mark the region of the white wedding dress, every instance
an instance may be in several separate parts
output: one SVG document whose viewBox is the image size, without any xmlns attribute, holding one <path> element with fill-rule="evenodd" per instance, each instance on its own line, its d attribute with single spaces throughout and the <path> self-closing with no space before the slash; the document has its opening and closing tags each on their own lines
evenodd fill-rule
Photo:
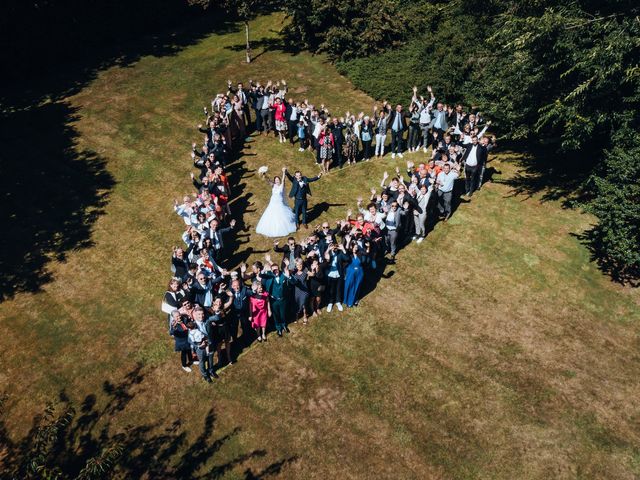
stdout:
<svg viewBox="0 0 640 480">
<path fill-rule="evenodd" d="M 271 198 L 269 204 L 260 219 L 256 228 L 256 232 L 267 237 L 282 237 L 290 234 L 296 231 L 296 221 L 295 216 L 285 199 L 284 194 L 284 183 L 278 184 L 273 184 Z"/>
</svg>

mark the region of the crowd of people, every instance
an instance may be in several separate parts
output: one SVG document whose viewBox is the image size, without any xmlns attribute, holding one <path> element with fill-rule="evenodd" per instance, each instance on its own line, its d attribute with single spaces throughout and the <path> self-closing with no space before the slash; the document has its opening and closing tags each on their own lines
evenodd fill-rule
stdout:
<svg viewBox="0 0 640 480">
<path fill-rule="evenodd" d="M 202 378 L 210 383 L 221 366 L 234 363 L 240 350 L 253 342 L 266 342 L 271 327 L 279 338 L 289 333 L 289 323 L 300 321 L 304 324 L 326 312 L 357 306 L 365 290 L 374 286 L 386 264 L 394 262 L 397 252 L 410 241 L 423 242 L 429 221 L 438 218 L 447 221 L 451 214 L 454 186 L 459 176 L 464 173 L 465 195 L 470 196 L 481 187 L 489 153 L 496 141 L 485 134 L 490 122 L 484 122 L 480 114 L 465 112 L 463 105 L 449 106 L 437 101 L 431 87 L 425 99 L 414 87 L 407 112 L 402 105 L 374 107 L 371 115 L 346 113 L 338 119 L 324 105 L 316 106 L 288 97 L 288 84 L 284 81 L 229 85 L 226 93 L 218 94 L 204 110 L 206 122 L 197 127 L 204 135 L 201 149 L 194 142 L 191 154 L 197 174 L 190 173 L 196 193 L 175 201 L 174 210 L 184 220 L 183 246 L 174 246 L 170 265 L 173 274 L 161 304 L 185 372 L 197 364 Z M 275 239 L 273 249 L 279 260 L 267 253 L 263 260 L 231 270 L 229 240 L 238 225 L 229 206 L 233 193 L 228 176 L 228 166 L 250 130 L 262 135 L 275 134 L 281 143 L 297 144 L 300 151 L 314 150 L 321 174 L 311 179 L 298 172 L 292 175 L 285 169 L 270 182 L 276 192 L 283 192 L 285 178 L 293 182 L 290 195 L 296 202 L 294 230 L 307 225 L 305 188 L 331 169 L 384 156 L 387 137 L 391 137 L 390 148 L 392 159 L 421 150 L 429 155 L 421 162 L 407 161 L 405 173 L 396 165 L 393 178 L 385 171 L 379 187 L 372 188 L 366 200 L 358 197 L 356 213 L 350 210 L 332 225 L 326 221 L 307 231 L 300 241 L 290 235 L 285 242 Z M 305 205 L 301 213 L 297 209 L 299 199 Z"/>
</svg>

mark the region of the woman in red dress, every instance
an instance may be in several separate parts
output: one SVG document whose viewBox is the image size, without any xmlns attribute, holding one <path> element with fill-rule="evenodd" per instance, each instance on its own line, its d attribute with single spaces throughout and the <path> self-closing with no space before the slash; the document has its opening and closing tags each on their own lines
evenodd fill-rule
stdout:
<svg viewBox="0 0 640 480">
<path fill-rule="evenodd" d="M 286 113 L 286 106 L 282 99 L 278 97 L 275 101 L 274 108 L 275 106 L 275 116 L 276 130 L 278 131 L 280 143 L 286 143 L 286 132 L 287 128 Z"/>
<path fill-rule="evenodd" d="M 253 285 L 254 292 L 249 296 L 250 308 L 250 316 L 249 320 L 252 326 L 256 331 L 257 335 L 257 339 L 259 342 L 267 340 L 266 333 L 267 320 L 271 315 L 271 310 L 269 302 L 269 294 L 263 290 L 262 283 L 256 281 Z"/>
</svg>

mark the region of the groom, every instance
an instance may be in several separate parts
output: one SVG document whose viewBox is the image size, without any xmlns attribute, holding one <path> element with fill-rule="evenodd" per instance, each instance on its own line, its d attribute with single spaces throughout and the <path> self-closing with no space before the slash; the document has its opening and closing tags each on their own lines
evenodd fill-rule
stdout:
<svg viewBox="0 0 640 480">
<path fill-rule="evenodd" d="M 289 197 L 295 199 L 294 210 L 296 221 L 296 228 L 299 228 L 300 221 L 300 213 L 302 216 L 302 224 L 304 224 L 305 228 L 308 228 L 306 214 L 307 216 L 307 195 L 311 195 L 309 183 L 317 181 L 322 176 L 322 172 L 317 177 L 309 178 L 302 175 L 300 171 L 295 171 L 295 176 L 291 176 L 285 167 L 283 171 L 292 184 Z"/>
</svg>

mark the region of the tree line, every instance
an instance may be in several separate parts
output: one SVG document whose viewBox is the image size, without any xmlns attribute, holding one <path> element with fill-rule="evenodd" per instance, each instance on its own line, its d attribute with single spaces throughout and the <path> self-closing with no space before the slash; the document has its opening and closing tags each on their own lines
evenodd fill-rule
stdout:
<svg viewBox="0 0 640 480">
<path fill-rule="evenodd" d="M 518 185 L 529 192 L 552 184 L 561 191 L 569 204 L 581 207 L 597 216 L 598 224 L 582 235 L 601 267 L 619 281 L 637 281 L 640 272 L 640 139 L 638 135 L 640 90 L 640 4 L 631 0 L 482 0 L 377 0 L 311 0 L 307 2 L 285 0 L 285 8 L 291 19 L 288 29 L 290 40 L 311 51 L 326 53 L 357 86 L 376 98 L 406 103 L 413 84 L 425 91 L 427 82 L 448 99 L 463 99 L 468 106 L 476 106 L 494 121 L 493 128 L 516 148 L 534 151 L 536 158 L 528 167 L 537 174 L 537 184 Z"/>
</svg>

